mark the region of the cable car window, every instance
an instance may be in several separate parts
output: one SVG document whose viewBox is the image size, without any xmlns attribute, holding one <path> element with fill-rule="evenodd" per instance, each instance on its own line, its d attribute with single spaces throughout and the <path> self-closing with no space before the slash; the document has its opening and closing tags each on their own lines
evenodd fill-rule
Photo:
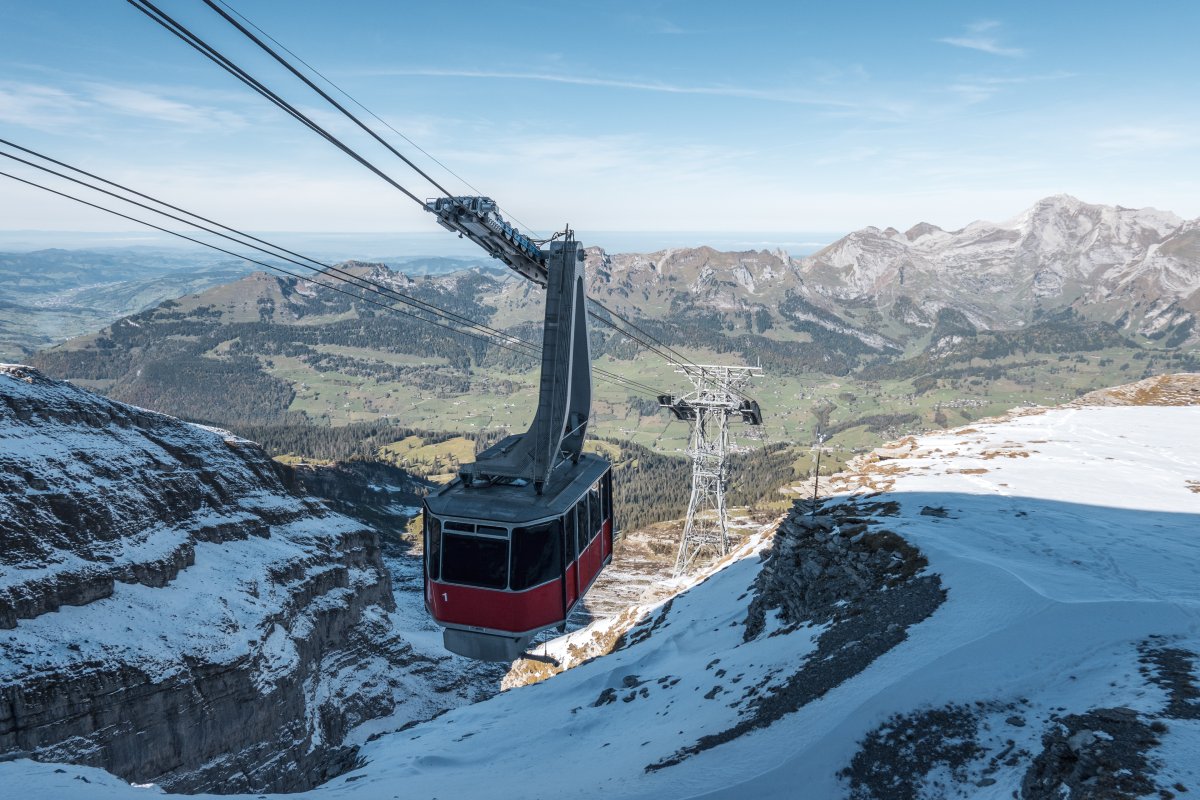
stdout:
<svg viewBox="0 0 1200 800">
<path fill-rule="evenodd" d="M 602 521 L 601 514 L 600 495 L 598 485 L 595 485 L 588 491 L 590 511 L 590 521 L 589 538 L 594 537 L 601 527 Z"/>
<path fill-rule="evenodd" d="M 513 535 L 511 586 L 512 590 L 521 590 L 536 586 L 559 577 L 562 569 L 561 539 L 558 521 L 553 521 L 532 526 L 514 528 Z"/>
<path fill-rule="evenodd" d="M 613 515 L 612 478 L 611 471 L 607 471 L 602 478 L 602 485 L 604 504 L 604 515 L 606 519 L 611 519 Z"/>
<path fill-rule="evenodd" d="M 491 536 L 508 537 L 508 529 L 503 527 L 483 525 L 478 525 L 476 529 L 476 534 Z"/>
<path fill-rule="evenodd" d="M 446 531 L 458 531 L 471 533 L 475 531 L 475 525 L 470 523 L 465 523 L 454 521 L 448 521 L 443 524 Z"/>
<path fill-rule="evenodd" d="M 578 545 L 577 546 L 580 552 L 585 550 L 590 540 L 587 503 L 587 499 L 585 495 L 577 505 L 575 509 L 576 521 L 577 519 L 576 532 Z"/>
<path fill-rule="evenodd" d="M 425 512 L 425 526 L 426 532 L 425 551 L 429 578 L 436 581 L 439 577 L 440 563 L 441 525 L 438 519 Z"/>
<path fill-rule="evenodd" d="M 564 516 L 562 522 L 564 526 L 568 560 L 574 561 L 580 552 L 576 536 L 576 516 L 574 510 L 570 510 Z"/>
<path fill-rule="evenodd" d="M 443 533 L 441 579 L 448 582 L 493 589 L 505 589 L 507 582 L 508 542 L 502 539 L 460 535 L 452 533 Z"/>
</svg>

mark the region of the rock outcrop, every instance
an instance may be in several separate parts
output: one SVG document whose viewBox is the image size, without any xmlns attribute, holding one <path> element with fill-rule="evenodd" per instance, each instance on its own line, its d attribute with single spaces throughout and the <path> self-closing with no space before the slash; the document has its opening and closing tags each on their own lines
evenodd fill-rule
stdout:
<svg viewBox="0 0 1200 800">
<path fill-rule="evenodd" d="M 419 653 L 396 631 L 392 587 L 375 531 L 289 489 L 293 476 L 244 439 L 103 398 L 25 367 L 3 366 L 0 374 L 0 758 L 20 756 L 100 766 L 134 783 L 157 783 L 173 791 L 284 791 L 308 788 L 354 764 L 356 749 L 342 744 L 349 730 L 365 720 L 404 709 L 400 722 L 426 718 L 467 698 L 475 690 L 453 669 L 445 687 L 430 666 L 447 657 Z"/>
</svg>

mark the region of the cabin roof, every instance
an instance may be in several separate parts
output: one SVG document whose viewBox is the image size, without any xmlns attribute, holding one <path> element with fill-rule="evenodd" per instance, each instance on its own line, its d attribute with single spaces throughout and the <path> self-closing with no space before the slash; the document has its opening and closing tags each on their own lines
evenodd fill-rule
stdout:
<svg viewBox="0 0 1200 800">
<path fill-rule="evenodd" d="M 438 492 L 425 498 L 425 504 L 432 513 L 440 517 L 455 517 L 511 524 L 527 523 L 548 517 L 559 516 L 574 506 L 586 491 L 610 466 L 607 460 L 595 454 L 584 453 L 577 464 L 566 461 L 553 470 L 541 496 L 537 495 L 531 481 L 528 485 L 499 484 L 468 488 L 460 479 L 456 479 Z"/>
</svg>

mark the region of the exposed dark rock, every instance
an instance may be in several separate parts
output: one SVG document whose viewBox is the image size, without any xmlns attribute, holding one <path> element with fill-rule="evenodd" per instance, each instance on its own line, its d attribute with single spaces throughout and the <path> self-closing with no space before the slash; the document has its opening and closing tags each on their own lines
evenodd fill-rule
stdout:
<svg viewBox="0 0 1200 800">
<path fill-rule="evenodd" d="M 1021 796 L 1024 800 L 1054 800 L 1066 796 L 1083 800 L 1115 800 L 1140 798 L 1157 790 L 1151 777 L 1154 772 L 1147 751 L 1160 743 L 1152 727 L 1130 708 L 1101 708 L 1086 713 L 1061 716 L 1043 737 L 1043 749 L 1034 759 L 1022 781 Z"/>
<path fill-rule="evenodd" d="M 875 600 L 877 591 L 902 585 L 925 569 L 929 563 L 919 551 L 893 532 L 868 525 L 852 505 L 841 505 L 828 514 L 809 517 L 794 511 L 780 525 L 767 561 L 755 583 L 755 596 L 749 608 L 744 637 L 748 641 L 761 634 L 768 609 L 779 609 L 785 624 L 823 623 L 832 619 L 853 617 Z"/>
<path fill-rule="evenodd" d="M 942 768 L 955 782 L 964 783 L 969 779 L 967 766 L 983 752 L 976 740 L 979 721 L 975 708 L 963 705 L 953 705 L 894 717 L 868 735 L 849 765 L 839 775 L 850 782 L 850 800 L 907 800 L 919 796 L 924 780 L 935 769 Z M 985 777 L 977 785 L 992 785 L 996 780 Z"/>
<path fill-rule="evenodd" d="M 1178 719 L 1200 719 L 1200 688 L 1196 675 L 1197 654 L 1179 648 L 1166 647 L 1163 640 L 1152 637 L 1150 641 L 1144 642 L 1139 646 L 1139 654 L 1142 665 L 1142 671 L 1148 680 L 1168 693 L 1168 704 L 1163 713 L 1166 717 Z"/>
<path fill-rule="evenodd" d="M 759 685 L 746 686 L 734 706 L 742 710 L 739 721 L 726 730 L 704 736 L 663 759 L 646 767 L 647 772 L 662 769 L 772 723 L 818 698 L 869 666 L 876 658 L 905 639 L 908 627 L 928 617 L 946 598 L 939 576 L 919 574 L 928 565 L 922 554 L 893 532 L 860 527 L 852 537 L 843 535 L 838 523 L 853 507 L 842 507 L 837 515 L 806 517 L 796 509 L 779 525 L 772 550 L 755 583 L 756 594 L 747 614 L 745 640 L 763 635 L 767 610 L 778 609 L 784 626 L 770 635 L 786 634 L 803 625 L 828 624 L 817 640 L 817 646 L 781 684 L 776 675 Z M 661 625 L 667 616 L 664 612 L 654 624 Z"/>
</svg>

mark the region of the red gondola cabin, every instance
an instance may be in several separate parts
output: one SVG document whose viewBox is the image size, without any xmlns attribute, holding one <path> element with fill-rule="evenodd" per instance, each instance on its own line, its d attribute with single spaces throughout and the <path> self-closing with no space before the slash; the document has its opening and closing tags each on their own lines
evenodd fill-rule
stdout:
<svg viewBox="0 0 1200 800">
<path fill-rule="evenodd" d="M 612 558 L 614 534 L 611 471 L 608 461 L 594 454 L 581 454 L 577 464 L 567 460 L 553 470 L 540 495 L 524 481 L 470 487 L 459 478 L 424 501 L 425 568 L 425 604 L 430 614 L 444 629 L 445 646 L 452 652 L 483 660 L 510 661 L 520 656 L 538 630 L 565 624 L 566 618 Z"/>
</svg>

